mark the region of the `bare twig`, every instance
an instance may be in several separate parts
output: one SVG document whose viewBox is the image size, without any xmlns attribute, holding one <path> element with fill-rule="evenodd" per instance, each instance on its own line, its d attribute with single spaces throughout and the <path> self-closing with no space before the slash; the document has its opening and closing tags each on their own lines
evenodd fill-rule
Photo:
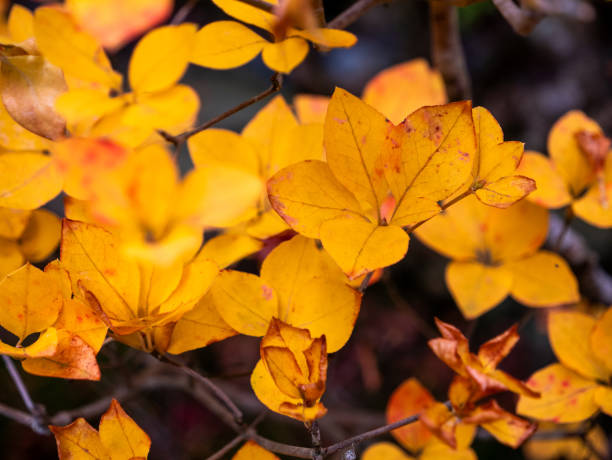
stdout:
<svg viewBox="0 0 612 460">
<path fill-rule="evenodd" d="M 24 382 L 12 359 L 6 355 L 2 355 L 6 368 L 14 383 L 27 409 L 32 416 L 32 421 L 31 426 L 34 431 L 39 434 L 48 434 L 49 430 L 46 426 L 46 414 L 43 407 L 34 403 Z"/>
<path fill-rule="evenodd" d="M 182 23 L 188 16 L 199 1 L 200 0 L 188 0 L 177 12 L 171 20 L 170 24 L 174 25 Z"/>
<path fill-rule="evenodd" d="M 524 36 L 529 34 L 541 20 L 545 16 L 541 13 L 530 9 L 521 8 L 512 0 L 493 0 L 493 2 L 499 11 L 517 34 Z"/>
<path fill-rule="evenodd" d="M 164 131 L 158 131 L 161 136 L 167 141 L 173 144 L 178 148 L 190 137 L 214 125 L 247 107 L 256 103 L 274 93 L 279 91 L 282 85 L 282 77 L 279 73 L 275 73 L 271 78 L 271 85 L 268 89 L 245 101 L 199 126 L 184 132 L 178 135 L 172 135 Z"/>
<path fill-rule="evenodd" d="M 373 7 L 391 2 L 393 0 L 357 0 L 352 6 L 348 8 L 327 24 L 329 28 L 344 29 L 359 19 L 364 14 Z"/>
<path fill-rule="evenodd" d="M 431 48 L 432 61 L 442 74 L 450 101 L 471 99 L 471 89 L 470 78 L 468 73 L 460 35 L 457 7 L 438 0 L 429 0 L 430 12 Z"/>
<path fill-rule="evenodd" d="M 323 0 L 311 0 L 312 9 L 314 14 L 317 21 L 317 27 L 325 27 L 326 25 L 325 13 L 324 9 Z"/>
<path fill-rule="evenodd" d="M 612 304 L 612 276 L 600 267 L 598 254 L 590 248 L 582 235 L 569 228 L 566 232 L 564 237 L 558 249 L 559 254 L 563 256 L 569 263 L 579 282 L 580 286 L 580 290 L 584 296 L 594 301 L 608 304 Z M 551 215 L 549 219 L 549 229 L 547 246 L 552 249 L 564 228 L 563 220 L 555 215 Z"/>
<path fill-rule="evenodd" d="M 449 201 L 445 203 L 440 206 L 440 213 L 441 213 L 455 204 L 459 202 L 473 193 L 473 189 L 471 188 L 464 192 Z M 410 227 L 406 229 L 407 233 L 411 234 L 419 227 L 438 215 L 438 214 L 430 217 L 422 221 L 417 223 Z"/>
<path fill-rule="evenodd" d="M 359 293 L 364 293 L 367 288 L 374 273 L 375 272 L 371 271 L 366 274 L 361 283 L 358 289 Z"/>
<path fill-rule="evenodd" d="M 217 452 L 207 458 L 206 460 L 218 460 L 222 458 L 226 453 L 230 451 L 243 441 L 248 438 L 247 432 L 245 431 L 236 437 Z M 249 429 L 255 429 L 258 424 L 262 422 L 266 415 L 266 412 L 262 412 L 249 426 Z"/>
<path fill-rule="evenodd" d="M 30 427 L 35 431 L 34 427 L 37 422 L 35 418 L 30 414 L 26 412 L 11 407 L 0 403 L 0 415 L 10 419 L 19 423 Z"/>
</svg>

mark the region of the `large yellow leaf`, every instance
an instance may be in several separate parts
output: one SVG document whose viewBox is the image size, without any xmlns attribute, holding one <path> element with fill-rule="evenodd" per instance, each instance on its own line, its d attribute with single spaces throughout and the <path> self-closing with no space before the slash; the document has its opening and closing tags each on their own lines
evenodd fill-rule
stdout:
<svg viewBox="0 0 612 460">
<path fill-rule="evenodd" d="M 557 170 L 568 186 L 572 194 L 576 196 L 595 179 L 595 172 L 586 155 L 582 150 L 575 135 L 582 131 L 592 134 L 601 134 L 601 129 L 597 123 L 579 111 L 570 111 L 556 122 L 549 133 L 548 142 L 548 152 Z"/>
<path fill-rule="evenodd" d="M 594 399 L 597 385 L 594 381 L 584 378 L 560 364 L 552 364 L 538 371 L 531 376 L 528 382 L 529 386 L 541 394 L 540 398 L 532 398 L 525 396 L 520 397 L 517 407 L 517 413 L 540 420 L 551 421 L 558 423 L 578 422 L 587 419 L 599 409 Z"/>
<path fill-rule="evenodd" d="M 101 418 L 99 428 L 99 434 L 101 442 L 107 449 L 112 459 L 114 460 L 138 458 L 147 458 L 150 447 L 151 441 L 149 437 L 123 409 L 115 399 L 113 399 L 108 410 Z"/>
<path fill-rule="evenodd" d="M 220 273 L 211 288 L 213 299 L 219 313 L 225 322 L 238 332 L 247 335 L 262 336 L 266 333 L 269 324 L 273 317 L 278 316 L 278 300 L 274 289 L 257 276 L 247 273 L 227 270 Z"/>
<path fill-rule="evenodd" d="M 338 180 L 324 161 L 308 160 L 285 168 L 273 176 L 268 182 L 268 191 L 271 204 L 276 211 L 290 226 L 303 235 L 313 238 L 318 238 L 321 226 L 325 221 L 347 215 L 362 216 L 362 211 L 356 199 Z"/>
<path fill-rule="evenodd" d="M 60 286 L 56 284 L 53 276 L 38 269 L 30 264 L 26 264 L 18 270 L 6 276 L 0 283 L 0 303 L 4 306 L 0 310 L 0 325 L 18 337 L 20 342 L 33 333 L 42 331 L 55 323 L 62 304 L 62 295 Z"/>
<path fill-rule="evenodd" d="M 427 389 L 415 378 L 410 378 L 397 387 L 389 398 L 386 409 L 386 419 L 388 423 L 393 423 L 408 417 L 419 414 L 437 402 Z M 391 433 L 395 439 L 411 452 L 415 453 L 421 450 L 432 438 L 432 434 L 420 420 L 392 431 Z"/>
<path fill-rule="evenodd" d="M 332 172 L 339 182 L 352 192 L 366 210 L 371 210 L 370 214 L 374 220 L 381 221 L 380 210 L 383 201 L 387 195 L 389 187 L 386 180 L 381 153 L 387 133 L 387 123 L 383 115 L 362 101 L 341 88 L 336 88 L 329 104 L 325 121 L 324 140 L 327 162 Z"/>
<path fill-rule="evenodd" d="M 261 447 L 253 441 L 247 441 L 236 453 L 232 458 L 232 460 L 280 460 L 277 456 L 272 453 Z"/>
<path fill-rule="evenodd" d="M 506 298 L 510 291 L 513 281 L 513 274 L 503 267 L 495 266 L 488 266 L 478 262 L 457 262 L 453 261 L 446 267 L 446 283 L 454 299 L 464 316 L 469 319 L 476 318 L 497 305 Z"/>
<path fill-rule="evenodd" d="M 390 220 L 392 224 L 408 226 L 435 214 L 436 202 L 447 198 L 465 183 L 471 172 L 476 150 L 476 141 L 470 102 L 458 102 L 441 106 L 425 107 L 414 112 L 400 125 L 393 128 L 389 134 L 388 148 L 385 154 L 385 175 L 397 203 Z M 419 200 L 431 201 L 431 209 L 425 217 Z"/>
<path fill-rule="evenodd" d="M 541 206 L 549 208 L 558 208 L 566 205 L 570 203 L 571 199 L 567 186 L 557 171 L 553 162 L 545 156 L 539 153 L 526 150 L 517 169 L 517 173 L 531 178 L 535 180 L 537 188 L 528 195 L 529 200 Z"/>
<path fill-rule="evenodd" d="M 63 177 L 56 164 L 50 156 L 39 153 L 0 153 L 0 206 L 24 209 L 34 209 L 41 206 L 56 196 L 62 189 Z"/>
<path fill-rule="evenodd" d="M 265 64 L 271 69 L 281 73 L 289 73 L 305 59 L 309 49 L 309 45 L 304 39 L 297 37 L 291 37 L 282 41 L 273 43 L 266 43 L 263 48 L 262 53 L 262 58 Z"/>
<path fill-rule="evenodd" d="M 19 246 L 25 257 L 32 262 L 41 262 L 48 258 L 56 249 L 60 240 L 61 234 L 61 222 L 57 215 L 45 209 L 38 209 L 33 211 L 26 227 L 20 238 Z"/>
<path fill-rule="evenodd" d="M 392 443 L 386 442 L 379 442 L 369 446 L 363 453 L 361 457 L 362 460 L 412 460 L 415 458 L 408 455 L 401 449 Z"/>
<path fill-rule="evenodd" d="M 548 316 L 548 333 L 550 343 L 556 355 L 561 363 L 586 377 L 606 381 L 612 372 L 612 370 L 606 368 L 604 363 L 598 359 L 596 354 L 592 352 L 590 337 L 597 322 L 594 318 L 586 314 L 576 311 L 551 311 Z"/>
<path fill-rule="evenodd" d="M 58 452 L 60 460 L 111 460 L 109 453 L 102 443 L 98 432 L 82 418 L 79 418 L 71 424 L 63 427 L 53 425 L 49 427 L 57 442 Z"/>
<path fill-rule="evenodd" d="M 603 362 L 609 371 L 612 371 L 612 308 L 609 308 L 596 323 L 591 333 L 589 342 L 590 342 L 592 352 L 597 358 Z"/>
<path fill-rule="evenodd" d="M 101 375 L 96 359 L 96 353 L 85 341 L 78 336 L 74 335 L 67 331 L 58 331 L 58 342 L 56 351 L 52 356 L 36 358 L 28 358 L 22 362 L 23 369 L 28 372 L 35 375 L 68 379 L 87 380 L 98 381 Z"/>
<path fill-rule="evenodd" d="M 354 279 L 376 269 L 391 265 L 402 259 L 408 250 L 409 236 L 402 228 L 395 226 L 381 226 L 367 221 L 361 217 L 339 217 L 328 221 L 321 224 L 320 239 L 325 249 L 338 264 L 350 279 Z"/>
<path fill-rule="evenodd" d="M 64 136 L 66 123 L 62 116 L 54 110 L 55 99 L 67 89 L 61 69 L 49 63 L 41 56 L 27 56 L 1 57 L 1 81 L 2 85 L 1 96 L 5 108 L 16 121 L 31 132 L 50 139 L 55 140 Z"/>
<path fill-rule="evenodd" d="M 77 23 L 97 39 L 105 48 L 117 49 L 127 42 L 158 23 L 163 21 L 172 12 L 173 0 L 67 0 L 65 4 Z"/>
<path fill-rule="evenodd" d="M 238 334 L 239 333 L 226 323 L 218 312 L 211 293 L 209 292 L 198 301 L 192 310 L 183 315 L 174 326 L 167 352 L 174 354 L 179 354 L 187 351 L 205 347 L 210 344 Z"/>
<path fill-rule="evenodd" d="M 235 21 L 217 21 L 206 25 L 197 32 L 191 61 L 195 64 L 206 67 L 217 69 L 227 69 L 241 66 L 255 58 L 262 50 L 267 41 L 250 29 Z"/>
<path fill-rule="evenodd" d="M 556 254 L 548 251 L 539 251 L 532 256 L 503 265 L 513 273 L 514 281 L 511 290 L 511 295 L 520 302 L 526 305 L 534 307 L 548 307 L 574 303 L 580 300 L 577 281 L 566 261 Z"/>
<path fill-rule="evenodd" d="M 43 56 L 53 64 L 59 67 L 67 74 L 87 82 L 98 83 L 105 87 L 120 90 L 121 82 L 121 76 L 112 70 L 110 63 L 101 47 L 93 37 L 80 29 L 68 13 L 59 8 L 51 7 L 38 7 L 34 15 L 34 31 L 37 45 Z"/>
<path fill-rule="evenodd" d="M 399 124 L 411 113 L 424 106 L 439 105 L 446 103 L 447 99 L 442 78 L 438 71 L 430 68 L 426 60 L 419 58 L 387 68 L 376 75 L 366 84 L 362 96 L 364 101 L 381 112 L 394 124 Z"/>
<path fill-rule="evenodd" d="M 159 91 L 166 89 L 178 82 L 187 68 L 192 51 L 197 27 L 193 24 L 186 23 L 179 25 L 170 25 L 156 28 L 143 37 L 136 46 L 130 61 L 129 72 L 129 81 L 132 88 L 136 93 L 143 93 Z"/>
</svg>

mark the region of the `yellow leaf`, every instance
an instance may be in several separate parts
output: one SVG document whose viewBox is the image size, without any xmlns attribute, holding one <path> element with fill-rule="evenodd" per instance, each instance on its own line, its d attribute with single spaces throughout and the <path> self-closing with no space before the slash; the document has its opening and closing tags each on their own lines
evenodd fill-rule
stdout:
<svg viewBox="0 0 612 460">
<path fill-rule="evenodd" d="M 357 41 L 357 37 L 352 33 L 342 30 L 327 28 L 319 28 L 311 31 L 294 29 L 290 30 L 289 36 L 295 36 L 300 37 L 327 48 L 336 48 L 340 47 L 345 48 L 352 47 Z"/>
<path fill-rule="evenodd" d="M 147 458 L 150 447 L 151 441 L 149 437 L 121 407 L 117 401 L 113 399 L 107 412 L 101 416 L 99 430 L 99 434 L 101 442 L 105 446 L 113 460 L 127 460 L 135 458 Z"/>
<path fill-rule="evenodd" d="M 211 288 L 213 299 L 219 313 L 225 322 L 238 332 L 246 335 L 263 336 L 266 332 L 271 319 L 278 314 L 278 300 L 275 290 L 258 277 L 252 274 L 229 270 L 225 270 L 220 273 Z"/>
<path fill-rule="evenodd" d="M 49 427 L 56 439 L 58 450 L 60 460 L 112 460 L 107 450 L 102 443 L 98 432 L 86 422 L 84 418 L 79 418 L 69 425 L 62 427 L 52 425 Z"/>
<path fill-rule="evenodd" d="M 388 442 L 379 442 L 369 446 L 363 453 L 361 457 L 362 460 L 413 460 L 414 457 L 407 455 L 400 448 L 393 444 Z"/>
<path fill-rule="evenodd" d="M 263 48 L 262 53 L 262 57 L 265 64 L 271 69 L 281 73 L 289 73 L 304 60 L 309 50 L 309 46 L 307 42 L 301 38 L 297 37 L 289 38 L 282 41 L 274 43 L 266 43 Z"/>
<path fill-rule="evenodd" d="M 554 460 L 560 458 L 592 460 L 597 460 L 600 458 L 605 458 L 608 454 L 608 440 L 606 435 L 600 426 L 596 426 L 589 430 L 586 436 L 586 440 L 581 438 L 580 434 L 573 433 L 574 429 L 574 425 L 564 426 L 542 423 L 539 428 L 538 433 L 548 433 L 561 429 L 566 432 L 564 437 L 559 439 L 545 439 L 547 438 L 529 440 L 524 447 L 524 452 L 529 460 Z M 596 452 L 592 451 L 587 442 L 595 448 Z"/>
<path fill-rule="evenodd" d="M 167 351 L 172 354 L 179 354 L 183 352 L 205 347 L 212 343 L 223 340 L 239 333 L 226 323 L 218 312 L 211 293 L 209 292 L 198 301 L 192 310 L 183 315 L 178 321 L 174 327 Z"/>
<path fill-rule="evenodd" d="M 102 117 L 119 109 L 127 103 L 126 98 L 120 96 L 111 98 L 105 92 L 97 89 L 85 88 L 75 88 L 61 94 L 55 99 L 55 109 L 66 121 L 68 131 L 74 136 L 86 136 L 95 122 Z"/>
<path fill-rule="evenodd" d="M 20 237 L 24 231 L 32 213 L 26 210 L 13 209 L 9 208 L 0 208 L 0 238 L 12 239 L 16 239 Z"/>
<path fill-rule="evenodd" d="M 388 192 L 389 187 L 386 180 L 381 155 L 382 146 L 385 142 L 387 123 L 383 115 L 354 96 L 342 89 L 336 88 L 329 104 L 325 121 L 324 138 L 327 162 L 331 171 L 341 184 L 352 192 L 366 210 L 372 210 L 368 213 L 373 219 L 381 221 L 379 210 Z"/>
<path fill-rule="evenodd" d="M 318 239 L 321 226 L 325 221 L 348 215 L 362 216 L 362 212 L 358 202 L 355 198 L 338 180 L 324 161 L 308 160 L 285 168 L 273 176 L 268 182 L 268 191 L 271 204 L 277 213 L 294 229 L 305 236 Z"/>
<path fill-rule="evenodd" d="M 411 378 L 406 380 L 398 387 L 393 392 L 388 401 L 386 409 L 386 417 L 387 423 L 393 423 L 408 417 L 419 414 L 437 402 L 427 389 L 415 378 Z M 396 440 L 411 452 L 415 453 L 421 450 L 432 438 L 432 434 L 420 420 L 392 431 L 391 433 Z"/>
<path fill-rule="evenodd" d="M 36 358 L 28 358 L 22 362 L 23 369 L 29 373 L 40 376 L 55 377 L 67 379 L 88 380 L 96 381 L 100 379 L 100 371 L 96 359 L 96 353 L 85 341 L 78 336 L 74 335 L 67 331 L 58 331 L 58 339 L 57 350 L 52 356 Z"/>
<path fill-rule="evenodd" d="M 514 175 L 501 178 L 476 190 L 475 194 L 482 203 L 500 208 L 506 208 L 530 194 L 536 187 L 536 183 L 533 179 L 523 176 Z"/>
<path fill-rule="evenodd" d="M 60 240 L 61 234 L 61 220 L 53 213 L 44 209 L 38 209 L 33 211 L 26 227 L 20 238 L 19 246 L 25 257 L 32 262 L 41 262 L 48 258 L 56 249 Z"/>
<path fill-rule="evenodd" d="M 6 109 L 15 120 L 29 131 L 52 140 L 56 140 L 64 136 L 66 123 L 62 116 L 56 112 L 54 107 L 56 98 L 67 89 L 61 69 L 52 65 L 39 56 L 22 56 L 6 57 L 2 56 L 1 61 L 2 88 L 1 93 L 2 101 Z"/>
<path fill-rule="evenodd" d="M 275 455 L 265 449 L 261 447 L 253 441 L 247 441 L 236 453 L 232 458 L 232 460 L 279 460 L 279 458 Z"/>
<path fill-rule="evenodd" d="M 227 14 L 243 22 L 254 25 L 270 32 L 272 32 L 276 19 L 275 15 L 269 13 L 262 10 L 237 0 L 213 0 L 213 2 Z M 263 0 L 273 5 L 277 3 L 276 1 L 271 1 Z"/>
<path fill-rule="evenodd" d="M 265 240 L 281 233 L 289 229 L 289 227 L 286 223 L 273 209 L 269 209 L 253 219 L 250 220 L 246 228 L 246 233 L 252 237 L 261 240 Z M 265 204 L 269 206 L 268 202 Z"/>
<path fill-rule="evenodd" d="M 60 287 L 55 283 L 55 279 L 52 275 L 48 274 L 29 264 L 26 264 L 18 270 L 6 276 L 0 283 L 0 297 L 3 307 L 0 311 L 0 325 L 18 337 L 20 342 L 33 333 L 42 331 L 55 323 L 62 304 L 62 295 Z"/>
<path fill-rule="evenodd" d="M 557 208 L 565 206 L 570 203 L 571 199 L 567 186 L 555 168 L 555 165 L 545 156 L 539 153 L 526 150 L 517 169 L 517 173 L 535 180 L 537 188 L 528 195 L 528 200 L 545 207 L 550 208 Z"/>
<path fill-rule="evenodd" d="M 376 75 L 366 84 L 363 93 L 363 101 L 380 111 L 394 124 L 400 124 L 409 114 L 424 106 L 439 105 L 447 103 L 447 98 L 442 78 L 438 71 L 430 68 L 427 62 L 423 59 L 416 59 L 387 68 Z"/>
<path fill-rule="evenodd" d="M 185 178 L 181 188 L 176 209 L 177 217 L 191 225 L 205 227 L 220 227 L 229 226 L 247 210 L 253 206 L 261 196 L 262 183 L 259 177 L 236 168 L 212 164 L 205 167 L 194 168 Z"/>
<path fill-rule="evenodd" d="M 576 196 L 595 180 L 595 172 L 587 157 L 580 147 L 575 135 L 582 131 L 594 134 L 601 134 L 601 129 L 597 123 L 579 111 L 569 111 L 553 125 L 548 138 L 548 152 L 556 168 L 573 195 Z"/>
<path fill-rule="evenodd" d="M 381 226 L 368 222 L 364 218 L 340 217 L 325 222 L 321 225 L 320 238 L 325 249 L 338 264 L 350 279 L 354 279 L 376 269 L 392 265 L 404 257 L 408 249 L 409 237 L 404 230 L 396 226 Z"/>
<path fill-rule="evenodd" d="M 596 390 L 595 395 L 595 401 L 600 407 L 603 412 L 609 416 L 612 416 L 612 387 L 600 385 Z"/>
<path fill-rule="evenodd" d="M 422 108 L 411 114 L 401 125 L 394 127 L 389 134 L 389 147 L 385 153 L 386 168 L 385 175 L 397 203 L 389 222 L 401 226 L 411 225 L 435 214 L 438 207 L 436 202 L 447 198 L 465 183 L 471 172 L 476 150 L 476 140 L 471 111 L 471 104 L 467 102 L 459 102 L 440 106 Z M 422 199 L 430 203 L 430 208 L 427 213 L 423 213 Z"/>
<path fill-rule="evenodd" d="M 34 343 L 26 347 L 14 347 L 6 344 L 0 341 L 0 354 L 1 354 L 21 359 L 28 358 L 35 358 L 46 357 L 54 355 L 56 352 L 58 344 L 58 331 L 54 328 L 50 327 L 43 331 Z"/>
<path fill-rule="evenodd" d="M 293 102 L 300 123 L 305 124 L 309 124 L 313 123 L 320 124 L 324 123 L 330 98 L 326 96 L 320 96 L 305 94 L 299 94 L 294 97 Z M 370 105 L 374 105 L 367 101 Z"/>
<path fill-rule="evenodd" d="M 593 354 L 605 364 L 608 370 L 612 370 L 612 308 L 609 308 L 596 323 L 594 328 L 590 336 L 590 345 Z"/>
<path fill-rule="evenodd" d="M 21 251 L 18 245 L 15 241 L 0 238 L 0 279 L 4 278 L 4 276 L 12 272 L 21 266 L 22 266 L 25 260 Z"/>
<path fill-rule="evenodd" d="M 418 460 L 477 460 L 477 456 L 473 450 L 467 447 L 454 449 L 445 443 L 441 442 L 433 442 L 425 447 Z M 463 425 L 459 425 L 457 428 L 461 427 Z"/>
<path fill-rule="evenodd" d="M 608 228 L 612 227 L 612 183 L 607 183 L 603 189 L 599 187 L 599 184 L 594 184 L 585 195 L 572 203 L 572 208 L 576 216 L 592 225 L 602 228 Z"/>
<path fill-rule="evenodd" d="M 0 104 L 0 144 L 2 150 L 11 151 L 26 151 L 30 152 L 41 151 L 49 147 L 50 141 L 29 131 L 16 122 L 9 114 L 3 104 Z"/>
<path fill-rule="evenodd" d="M 511 291 L 511 295 L 520 302 L 526 305 L 534 307 L 548 307 L 574 303 L 580 300 L 577 281 L 566 261 L 556 254 L 548 251 L 539 251 L 532 256 L 503 265 L 513 273 L 514 281 Z"/>
<path fill-rule="evenodd" d="M 10 11 L 7 24 L 9 33 L 12 39 L 17 43 L 25 41 L 34 36 L 33 19 L 32 11 L 18 4 L 13 4 Z"/>
<path fill-rule="evenodd" d="M 261 52 L 267 41 L 250 29 L 235 21 L 216 21 L 203 27 L 197 32 L 191 61 L 197 65 L 217 69 L 228 69 L 241 66 L 252 60 Z"/>
<path fill-rule="evenodd" d="M 532 398 L 525 396 L 520 397 L 517 407 L 517 413 L 537 419 L 561 423 L 577 422 L 587 419 L 599 409 L 594 399 L 597 384 L 591 380 L 586 379 L 560 364 L 552 364 L 534 373 L 528 381 L 529 387 L 541 393 L 540 398 Z"/>
<path fill-rule="evenodd" d="M 507 297 L 513 284 L 513 274 L 502 266 L 488 266 L 478 262 L 457 262 L 453 261 L 446 267 L 446 283 L 454 299 L 464 316 L 469 319 L 476 318 L 497 305 Z"/>
<path fill-rule="evenodd" d="M 258 153 L 251 142 L 246 139 L 246 136 L 242 136 L 229 130 L 217 129 L 212 128 L 202 131 L 193 136 L 188 139 L 188 146 L 191 158 L 196 167 L 202 166 L 204 167 L 212 162 L 221 164 L 230 165 L 236 168 L 255 175 L 259 175 L 261 167 L 259 163 Z"/>
<path fill-rule="evenodd" d="M 50 156 L 39 153 L 0 153 L 0 206 L 24 209 L 34 209 L 40 207 L 53 198 L 61 191 L 63 178 L 56 164 Z"/>
<path fill-rule="evenodd" d="M 101 47 L 92 36 L 85 32 L 81 31 L 69 14 L 59 8 L 51 7 L 38 7 L 34 15 L 34 31 L 37 45 L 43 56 L 53 64 L 59 67 L 67 74 L 83 80 L 109 88 L 120 90 L 121 82 L 121 76 L 112 70 L 110 63 Z"/>
<path fill-rule="evenodd" d="M 93 349 L 94 353 L 98 353 L 102 346 L 107 334 L 107 327 L 99 317 L 98 314 L 92 307 L 77 299 L 64 298 L 62 309 L 58 318 L 54 326 L 58 329 L 68 331 L 72 334 L 76 335 L 80 338 Z"/>
<path fill-rule="evenodd" d="M 551 311 L 548 316 L 548 333 L 550 343 L 556 355 L 561 363 L 585 377 L 606 381 L 612 372 L 598 359 L 596 354 L 592 352 L 590 337 L 597 320 L 586 314 L 575 311 Z"/>
<path fill-rule="evenodd" d="M 200 255 L 205 258 L 215 261 L 220 268 L 225 268 L 261 250 L 263 246 L 263 242 L 246 235 L 228 233 L 216 236 L 206 242 L 200 251 Z"/>
<path fill-rule="evenodd" d="M 164 90 L 177 83 L 187 68 L 192 51 L 196 30 L 196 25 L 187 23 L 179 25 L 170 25 L 156 28 L 143 37 L 136 46 L 130 61 L 129 72 L 129 81 L 132 88 L 136 93 L 144 93 Z"/>
<path fill-rule="evenodd" d="M 173 0 L 67 0 L 65 4 L 77 23 L 97 39 L 105 48 L 116 49 L 142 33 L 158 23 L 164 21 L 172 11 Z"/>
</svg>

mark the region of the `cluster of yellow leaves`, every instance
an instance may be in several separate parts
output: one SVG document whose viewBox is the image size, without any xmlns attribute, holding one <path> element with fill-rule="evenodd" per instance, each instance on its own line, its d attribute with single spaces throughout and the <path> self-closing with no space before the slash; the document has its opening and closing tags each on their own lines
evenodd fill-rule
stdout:
<svg viewBox="0 0 612 460">
<path fill-rule="evenodd" d="M 0 208 L 0 279 L 21 266 L 26 261 L 35 263 L 45 261 L 53 252 L 59 243 L 61 226 L 59 218 L 51 212 L 43 209 L 38 209 L 33 211 L 7 208 Z"/>
<path fill-rule="evenodd" d="M 541 399 L 533 399 L 522 395 L 516 410 L 521 414 L 541 420 L 562 423 L 578 422 L 587 419 L 600 410 L 612 416 L 612 307 L 608 309 L 599 319 L 578 311 L 552 311 L 548 317 L 548 332 L 551 345 L 560 362 L 547 366 L 533 374 L 528 381 L 529 387 L 541 393 Z"/>
<path fill-rule="evenodd" d="M 444 214 L 424 224 L 416 233 L 420 240 L 438 252 L 453 259 L 446 269 L 446 284 L 465 318 L 475 318 L 494 307 L 510 294 L 519 302 L 531 307 L 549 307 L 578 302 L 579 298 L 577 282 L 567 263 L 555 253 L 538 249 L 544 243 L 548 230 L 548 211 L 524 200 L 504 210 L 484 205 L 472 195 L 446 210 Z"/>
<path fill-rule="evenodd" d="M 264 62 L 269 68 L 282 73 L 289 73 L 306 58 L 309 47 L 308 41 L 326 48 L 350 47 L 355 44 L 356 38 L 353 34 L 340 30 L 318 27 L 309 8 L 293 8 L 296 14 L 291 14 L 292 4 L 309 7 L 308 2 L 290 0 L 280 3 L 274 0 L 265 1 L 276 8 L 272 14 L 237 0 L 213 0 L 215 4 L 230 16 L 261 29 L 271 34 L 274 41 L 269 41 L 237 21 L 219 21 L 208 24 L 198 31 L 192 62 L 198 65 L 218 69 L 227 69 L 237 67 L 247 63 L 261 53 Z"/>
<path fill-rule="evenodd" d="M 605 137 L 599 125 L 580 111 L 570 111 L 558 120 L 551 129 L 548 139 L 548 157 L 536 152 L 527 152 L 519 168 L 521 172 L 535 179 L 538 184 L 538 190 L 528 197 L 536 203 L 547 208 L 558 208 L 570 205 L 573 214 L 593 225 L 604 228 L 612 227 L 612 151 L 609 138 Z"/>
<path fill-rule="evenodd" d="M 107 412 L 103 414 L 100 421 L 99 430 L 95 430 L 85 419 L 81 418 L 66 426 L 49 426 L 56 439 L 60 460 L 78 459 L 115 460 L 144 459 L 148 457 L 151 441 L 149 437 L 123 409 L 117 401 L 113 399 Z"/>
</svg>

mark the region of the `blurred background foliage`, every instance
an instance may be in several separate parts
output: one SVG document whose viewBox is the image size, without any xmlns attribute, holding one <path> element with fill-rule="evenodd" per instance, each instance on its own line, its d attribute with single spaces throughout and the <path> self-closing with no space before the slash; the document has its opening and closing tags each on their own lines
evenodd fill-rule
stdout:
<svg viewBox="0 0 612 460">
<path fill-rule="evenodd" d="M 511 299 L 471 323 L 462 318 L 444 284 L 445 259 L 412 238 L 406 259 L 386 271 L 382 279 L 367 290 L 352 338 L 342 350 L 331 357 L 325 404 L 331 411 L 320 421 L 324 445 L 384 424 L 384 410 L 391 392 L 404 380 L 414 375 L 442 401 L 453 373 L 427 348 L 426 340 L 437 335 L 432 323 L 435 316 L 459 326 L 476 346 L 517 322 L 522 322 L 519 344 L 501 367 L 522 380 L 544 365 L 555 361 L 546 336 L 544 313 L 524 308 Z M 579 109 L 598 122 L 608 136 L 612 135 L 612 2 L 594 1 L 597 18 L 588 24 L 560 18 L 545 18 L 527 38 L 516 35 L 489 0 L 459 9 L 462 38 L 472 85 L 474 105 L 486 106 L 502 125 L 506 139 L 524 141 L 527 150 L 546 151 L 546 139 L 553 122 L 570 109 Z M 296 93 L 330 94 L 337 85 L 359 95 L 367 81 L 383 68 L 417 57 L 429 58 L 428 3 L 423 0 L 396 0 L 387 5 L 374 8 L 348 29 L 359 37 L 354 48 L 310 55 L 285 81 L 282 93 L 289 102 Z M 225 445 L 235 435 L 186 392 L 168 389 L 152 389 L 133 393 L 121 405 L 153 439 L 150 459 L 203 459 Z M 112 342 L 99 356 L 103 379 L 99 383 L 66 381 L 23 375 L 35 400 L 43 402 L 50 413 L 77 407 L 120 391 L 128 392 L 135 375 L 151 366 L 162 365 L 137 351 Z M 263 409 L 250 390 L 248 377 L 259 355 L 258 338 L 239 336 L 182 356 L 194 367 L 212 377 L 226 389 L 251 420 Z M 184 80 L 199 92 L 202 104 L 200 120 L 205 121 L 267 88 L 271 71 L 258 59 L 236 70 L 218 71 L 191 66 Z M 6 460 L 57 459 L 54 438 L 35 435 L 30 429 L 0 417 L 0 458 Z M 295 420 L 271 414 L 260 426 L 260 434 L 291 444 L 308 445 L 308 432 Z M 612 232 L 576 222 L 571 225 L 585 237 L 590 247 L 599 253 L 601 266 L 612 273 Z M 474 446 L 479 458 L 522 459 L 524 455 L 489 439 L 478 439 Z M 210 1 L 198 0 L 186 20 L 201 25 L 226 17 Z M 220 123 L 220 127 L 239 131 L 264 103 L 256 104 Z M 0 368 L 2 401 L 19 408 L 21 401 L 4 367 Z M 110 56 L 115 68 L 125 73 L 134 43 Z M 326 19 L 331 19 L 350 5 L 352 0 L 325 0 Z M 257 271 L 257 260 L 242 262 L 239 269 Z M 612 422 L 604 417 L 602 424 L 611 438 Z M 182 168 L 190 168 L 188 155 L 181 154 Z M 61 212 L 61 200 L 55 200 L 49 207 Z M 31 9 L 39 2 L 18 1 Z M 511 396 L 501 400 L 512 408 L 514 402 Z M 175 12 L 186 2 L 177 1 Z"/>
</svg>

